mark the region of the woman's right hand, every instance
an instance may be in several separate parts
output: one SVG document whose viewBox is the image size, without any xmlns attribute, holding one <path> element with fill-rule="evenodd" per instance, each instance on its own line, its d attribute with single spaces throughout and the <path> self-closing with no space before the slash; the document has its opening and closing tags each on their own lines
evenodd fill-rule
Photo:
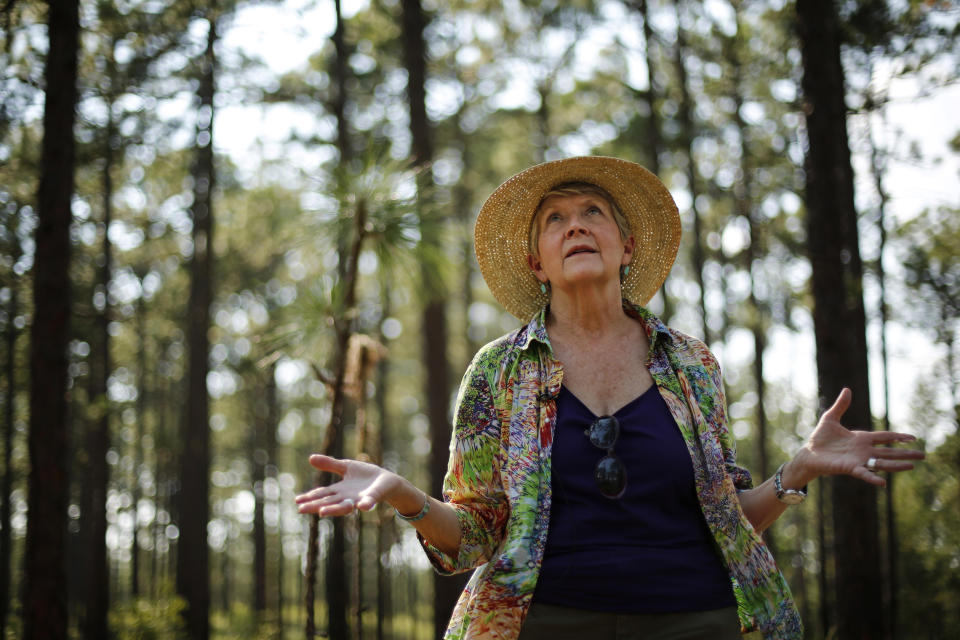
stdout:
<svg viewBox="0 0 960 640">
<path fill-rule="evenodd" d="M 402 484 L 402 479 L 396 474 L 371 463 L 348 459 L 339 459 L 324 455 L 314 454 L 309 457 L 310 464 L 319 471 L 327 471 L 342 476 L 341 480 L 328 486 L 317 487 L 300 495 L 295 498 L 300 513 L 315 513 L 320 517 L 350 515 L 356 508 L 367 512 L 383 501 Z"/>
</svg>

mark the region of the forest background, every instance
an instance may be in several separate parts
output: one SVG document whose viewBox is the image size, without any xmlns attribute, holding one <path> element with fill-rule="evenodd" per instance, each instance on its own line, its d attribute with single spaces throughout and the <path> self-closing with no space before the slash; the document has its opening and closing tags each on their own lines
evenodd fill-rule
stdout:
<svg viewBox="0 0 960 640">
<path fill-rule="evenodd" d="M 855 389 L 850 425 L 913 432 L 928 453 L 927 462 L 878 491 L 837 480 L 815 482 L 806 505 L 790 510 L 766 536 L 796 596 L 810 638 L 952 638 L 960 635 L 960 372 L 956 339 L 960 314 L 960 118 L 956 117 L 959 8 L 950 1 L 707 0 L 449 1 L 400 0 L 259 2 L 6 0 L 2 3 L 0 67 L 0 312 L 3 409 L 0 493 L 0 637 L 19 638 L 436 637 L 464 580 L 433 576 L 409 528 L 384 509 L 331 523 L 297 515 L 292 495 L 318 482 L 305 461 L 311 451 L 370 457 L 439 495 L 457 381 L 476 348 L 519 324 L 493 301 L 472 259 L 472 221 L 481 202 L 504 178 L 536 162 L 582 154 L 614 155 L 642 163 L 665 180 L 679 203 L 685 232 L 676 266 L 651 308 L 675 327 L 705 339 L 724 365 L 730 417 L 743 463 L 761 480 L 795 451 L 842 384 Z"/>
</svg>

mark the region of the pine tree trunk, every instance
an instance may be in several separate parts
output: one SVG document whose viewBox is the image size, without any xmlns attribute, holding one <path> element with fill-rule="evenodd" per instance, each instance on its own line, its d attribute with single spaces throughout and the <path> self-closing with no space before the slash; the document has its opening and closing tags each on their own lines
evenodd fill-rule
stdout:
<svg viewBox="0 0 960 640">
<path fill-rule="evenodd" d="M 92 414 L 87 425 L 86 459 L 87 469 L 83 482 L 89 502 L 82 509 L 82 517 L 88 524 L 87 548 L 85 555 L 87 570 L 84 582 L 86 607 L 83 630 L 85 639 L 96 640 L 108 637 L 107 618 L 110 588 L 106 538 L 107 524 L 106 501 L 109 478 L 109 468 L 106 458 L 110 445 L 110 410 L 107 389 L 111 370 L 109 325 L 111 313 L 109 294 L 112 265 L 112 248 L 108 233 L 112 218 L 112 175 L 114 156 L 112 144 L 115 133 L 112 115 L 112 99 L 107 99 L 107 123 L 103 148 L 104 160 L 102 179 L 103 224 L 102 253 L 103 260 L 99 274 L 98 288 L 103 297 L 103 307 L 96 315 L 96 340 L 92 340 L 96 349 L 91 358 L 91 402 Z M 108 60 L 108 70 L 113 67 Z"/>
<path fill-rule="evenodd" d="M 448 422 L 449 373 L 446 352 L 448 338 L 444 303 L 445 295 L 439 278 L 425 269 L 422 274 L 425 305 L 422 320 L 423 360 L 426 377 L 424 381 L 431 445 L 429 466 L 430 476 L 430 493 L 435 496 L 441 495 L 443 478 L 446 472 L 451 427 Z M 433 158 L 433 147 L 425 103 L 426 57 L 424 34 L 426 23 L 420 0 L 402 0 L 404 51 L 405 63 L 408 73 L 407 89 L 414 160 L 417 166 L 427 167 Z M 465 577 L 453 578 L 434 575 L 434 637 L 442 637 L 454 605 L 465 583 Z M 432 173 L 425 168 L 418 176 L 418 195 L 421 211 L 427 208 L 432 186 Z M 435 246 L 439 241 L 436 226 L 426 225 L 422 227 L 422 240 L 428 246 Z"/>
<path fill-rule="evenodd" d="M 336 338 L 334 372 L 334 386 L 331 401 L 331 417 L 321 448 L 321 453 L 335 457 L 342 457 L 344 444 L 343 419 L 346 399 L 345 388 L 347 353 L 349 340 L 353 330 L 353 320 L 355 308 L 359 257 L 366 230 L 367 209 L 365 201 L 359 200 L 353 213 L 354 229 L 353 243 L 347 261 L 343 308 L 334 319 Z M 344 528 L 334 526 L 331 544 L 327 552 L 326 588 L 329 622 L 327 636 L 335 640 L 346 640 L 348 629 L 346 620 L 347 592 Z M 305 638 L 312 640 L 316 633 L 314 610 L 315 587 L 318 564 L 319 517 L 315 515 L 310 518 L 306 564 L 304 602 L 306 611 Z M 335 481 L 332 473 L 319 473 L 316 484 L 326 486 Z"/>
<path fill-rule="evenodd" d="M 216 60 L 214 50 L 217 39 L 216 20 L 208 17 L 209 28 L 206 49 L 201 60 L 201 72 L 197 94 L 199 104 L 196 143 L 196 162 L 194 168 L 194 201 L 192 207 L 193 231 L 193 254 L 190 265 L 191 285 L 188 312 L 189 365 L 186 415 L 181 436 L 183 451 L 180 467 L 182 475 L 179 506 L 181 527 L 177 548 L 177 591 L 188 602 L 185 618 L 188 636 L 193 640 L 207 640 L 209 632 L 210 594 L 210 564 L 207 530 L 209 518 L 209 478 L 210 456 L 209 403 L 206 381 L 209 368 L 209 344 L 210 308 L 212 300 L 213 226 L 212 198 L 215 176 L 213 162 L 213 125 Z"/>
<path fill-rule="evenodd" d="M 772 472 L 767 453 L 768 421 L 765 409 L 765 385 L 763 359 L 766 343 L 765 331 L 767 322 L 757 294 L 757 276 L 754 267 L 762 251 L 759 226 L 756 219 L 750 148 L 748 141 L 749 129 L 741 114 L 744 101 L 743 89 L 745 85 L 742 73 L 743 65 L 739 55 L 740 42 L 731 39 L 727 44 L 729 48 L 728 54 L 733 77 L 734 119 L 740 141 L 740 182 L 734 189 L 735 210 L 747 223 L 749 234 L 749 243 L 744 251 L 744 267 L 749 274 L 750 280 L 749 304 L 750 308 L 750 328 L 754 340 L 753 381 L 757 399 L 755 416 L 757 431 L 755 441 L 758 464 L 757 471 L 761 480 L 769 477 Z M 767 529 L 762 536 L 771 550 L 775 550 L 773 529 Z M 744 32 L 738 5 L 737 8 L 737 34 Z"/>
<path fill-rule="evenodd" d="M 253 542 L 254 550 L 253 573 L 253 608 L 259 625 L 267 608 L 267 560 L 266 556 L 267 548 L 266 536 L 264 483 L 266 478 L 266 467 L 268 463 L 265 440 L 269 431 L 269 406 L 262 402 L 258 393 L 251 409 L 251 435 L 252 487 L 255 500 L 253 523 Z"/>
<path fill-rule="evenodd" d="M 7 624 L 10 600 L 11 566 L 11 508 L 10 503 L 14 473 L 11 467 L 13 440 L 15 431 L 14 414 L 14 404 L 16 396 L 16 348 L 20 331 L 16 326 L 15 320 L 20 312 L 19 305 L 19 276 L 12 273 L 9 288 L 10 294 L 7 305 L 6 348 L 6 359 L 4 366 L 6 384 L 4 403 L 3 436 L 3 476 L 0 485 L 0 638 L 7 638 Z M 11 223 L 11 259 L 14 265 L 22 254 L 15 224 Z"/>
<path fill-rule="evenodd" d="M 798 29 L 804 66 L 802 84 L 808 136 L 806 167 L 806 189 L 808 249 L 812 267 L 812 289 L 814 301 L 814 324 L 821 409 L 830 405 L 844 386 L 852 390 L 852 404 L 844 417 L 844 423 L 858 429 L 871 429 L 861 263 L 846 122 L 845 90 L 837 20 L 832 0 L 797 0 Z M 872 486 L 846 476 L 832 478 L 834 539 L 837 552 L 835 581 L 837 628 L 839 640 L 881 639 L 883 626 L 882 585 L 876 494 Z"/>
<path fill-rule="evenodd" d="M 44 75 L 46 90 L 43 122 L 44 127 L 35 237 L 33 297 L 34 307 L 30 349 L 30 418 L 28 442 L 30 465 L 28 496 L 29 514 L 27 529 L 23 600 L 24 638 L 28 640 L 66 639 L 68 622 L 66 559 L 67 502 L 69 494 L 67 356 L 71 306 L 70 257 L 71 200 L 74 190 L 75 144 L 73 130 L 77 97 L 77 70 L 79 21 L 77 0 L 63 0 L 49 3 L 49 46 Z"/>
<path fill-rule="evenodd" d="M 891 430 L 890 415 L 890 395 L 887 340 L 888 307 L 886 301 L 886 280 L 883 262 L 887 238 L 886 223 L 886 209 L 889 198 L 883 183 L 884 169 L 880 151 L 873 135 L 872 124 L 868 116 L 867 122 L 868 138 L 870 147 L 871 171 L 879 200 L 877 208 L 877 226 L 879 237 L 878 254 L 875 265 L 879 291 L 878 312 L 880 322 L 882 385 L 884 407 L 883 430 L 887 431 Z M 884 594 L 885 609 L 888 613 L 887 639 L 896 638 L 899 621 L 899 584 L 897 568 L 897 555 L 898 541 L 894 501 L 895 474 L 888 474 L 886 490 L 884 494 L 886 547 L 885 561 L 886 577 L 886 588 Z"/>
<path fill-rule="evenodd" d="M 675 60 L 681 97 L 678 114 L 683 148 L 687 163 L 686 168 L 687 187 L 690 197 L 690 208 L 693 219 L 692 248 L 692 269 L 699 287 L 699 304 L 704 341 L 709 345 L 713 342 L 713 336 L 709 325 L 705 297 L 705 283 L 703 273 L 706 261 L 703 243 L 704 234 L 702 220 L 697 203 L 697 172 L 693 149 L 694 133 L 693 104 L 689 89 L 685 60 L 687 56 L 687 47 L 682 15 L 681 0 L 674 0 L 677 20 L 677 41 L 675 45 Z"/>
<path fill-rule="evenodd" d="M 143 445 L 147 415 L 148 399 L 150 395 L 147 367 L 146 307 L 142 290 L 136 304 L 136 319 L 138 346 L 137 352 L 138 388 L 136 411 L 137 416 L 135 437 L 133 445 L 134 451 L 133 477 L 131 483 L 132 499 L 133 533 L 131 547 L 131 571 L 130 580 L 131 596 L 137 599 L 140 595 L 140 583 L 141 567 L 139 547 L 140 529 L 138 506 L 142 495 L 140 482 L 141 468 L 144 464 Z M 154 477 L 154 502 L 159 496 L 159 478 Z M 144 274 L 138 273 L 138 281 L 142 284 Z M 153 548 L 153 554 L 157 553 L 155 545 Z"/>
<path fill-rule="evenodd" d="M 376 394 L 374 399 L 378 424 L 378 448 L 381 462 L 385 451 L 392 451 L 387 404 L 389 381 L 389 361 L 385 358 L 377 364 Z M 384 640 L 388 637 L 387 630 L 388 623 L 392 625 L 392 593 L 390 577 L 384 562 L 377 562 L 377 640 Z M 388 553 L 392 541 L 395 537 L 395 521 L 392 508 L 387 504 L 380 503 L 377 509 L 378 524 L 377 539 L 377 558 L 382 558 Z M 390 299 L 389 274 L 381 270 L 381 285 L 382 317 L 390 317 L 392 307 Z M 388 341 L 382 332 L 382 322 L 378 339 L 380 343 L 386 345 Z"/>
<path fill-rule="evenodd" d="M 646 138 L 645 144 L 648 157 L 647 168 L 655 175 L 660 176 L 660 155 L 663 150 L 663 146 L 658 108 L 658 95 L 655 80 L 655 74 L 656 62 L 654 57 L 653 44 L 655 36 L 650 20 L 648 0 L 636 0 L 636 8 L 642 17 L 644 41 L 644 52 L 647 71 L 647 91 L 643 94 L 649 114 L 645 130 Z M 657 294 L 662 298 L 663 303 L 662 320 L 669 324 L 673 311 L 672 301 L 667 292 L 669 274 Z"/>
</svg>

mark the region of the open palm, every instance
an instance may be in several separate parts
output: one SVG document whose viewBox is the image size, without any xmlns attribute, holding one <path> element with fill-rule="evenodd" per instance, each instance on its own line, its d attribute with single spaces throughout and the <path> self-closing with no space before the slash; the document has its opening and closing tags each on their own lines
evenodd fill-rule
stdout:
<svg viewBox="0 0 960 640">
<path fill-rule="evenodd" d="M 400 479 L 397 475 L 371 463 L 347 459 L 339 459 L 323 455 L 316 454 L 309 457 L 310 464 L 318 470 L 331 472 L 341 476 L 341 480 L 330 485 L 315 488 L 296 497 L 299 513 L 315 513 L 321 516 L 339 516 L 351 514 L 355 508 L 368 511 L 378 504 L 390 491 L 396 487 Z"/>
<path fill-rule="evenodd" d="M 913 469 L 912 460 L 923 459 L 923 451 L 893 448 L 884 445 L 915 441 L 914 437 L 908 434 L 886 431 L 872 431 L 850 430 L 842 425 L 841 420 L 851 401 L 852 393 L 846 387 L 841 392 L 834 404 L 823 415 L 802 452 L 804 465 L 811 479 L 816 476 L 846 474 L 878 486 L 885 486 L 885 480 L 865 466 L 870 458 L 876 458 L 875 471 L 893 472 Z"/>
</svg>

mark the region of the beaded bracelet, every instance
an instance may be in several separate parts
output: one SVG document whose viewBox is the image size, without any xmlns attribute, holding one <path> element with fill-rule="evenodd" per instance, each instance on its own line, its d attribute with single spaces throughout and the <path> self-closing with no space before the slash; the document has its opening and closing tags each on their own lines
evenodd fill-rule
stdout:
<svg viewBox="0 0 960 640">
<path fill-rule="evenodd" d="M 406 516 L 395 509 L 397 516 L 403 520 L 409 522 L 413 522 L 421 520 L 429 513 L 430 509 L 429 499 L 424 493 L 424 505 L 418 513 L 412 516 Z"/>
</svg>

